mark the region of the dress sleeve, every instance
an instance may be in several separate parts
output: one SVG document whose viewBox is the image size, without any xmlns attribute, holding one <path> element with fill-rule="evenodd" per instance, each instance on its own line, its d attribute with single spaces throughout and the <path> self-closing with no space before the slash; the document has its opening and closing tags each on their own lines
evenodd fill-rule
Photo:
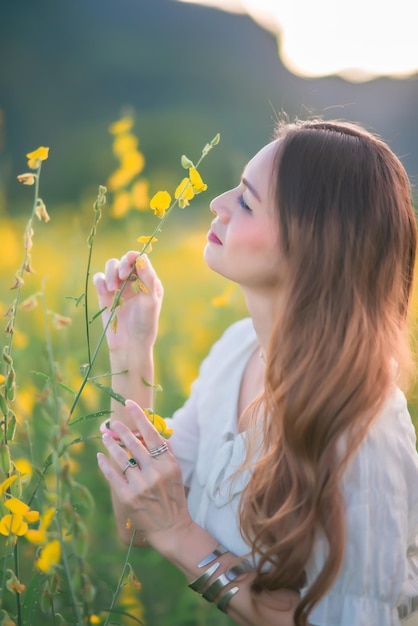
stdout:
<svg viewBox="0 0 418 626">
<path fill-rule="evenodd" d="M 391 404 L 376 421 L 345 473 L 342 484 L 342 492 L 346 515 L 346 546 L 344 559 L 340 573 L 329 591 L 314 608 L 309 617 L 309 623 L 315 626 L 369 626 L 374 623 L 383 626 L 395 626 L 399 624 L 397 606 L 411 572 L 408 560 L 411 536 L 411 515 L 417 504 L 418 460 L 415 445 L 415 433 L 401 391 L 396 396 L 396 403 Z M 318 538 L 308 569 L 308 581 L 313 582 L 322 567 L 327 551 L 326 541 Z"/>
<path fill-rule="evenodd" d="M 181 467 L 185 486 L 190 487 L 192 477 L 197 465 L 198 455 L 202 456 L 200 436 L 202 429 L 205 434 L 205 439 L 209 440 L 209 433 L 211 429 L 217 431 L 218 427 L 214 422 L 210 409 L 214 401 L 219 405 L 225 406 L 231 395 L 231 388 L 235 388 L 239 383 L 240 373 L 236 367 L 228 368 L 228 358 L 235 358 L 239 360 L 239 355 L 234 354 L 241 348 L 245 350 L 247 346 L 252 344 L 255 335 L 251 320 L 246 318 L 231 325 L 213 345 L 208 355 L 201 364 L 197 380 L 193 383 L 190 396 L 182 408 L 178 409 L 171 418 L 167 418 L 168 425 L 173 428 L 173 433 L 170 439 L 171 448 Z M 211 423 L 202 424 L 203 412 Z M 234 383 L 234 376 L 238 379 Z"/>
<path fill-rule="evenodd" d="M 197 454 L 199 447 L 200 432 L 199 423 L 197 417 L 197 412 L 199 389 L 199 378 L 192 384 L 191 394 L 185 404 L 173 414 L 172 418 L 167 418 L 166 421 L 169 426 L 173 428 L 173 433 L 169 441 L 171 448 L 179 463 L 182 471 L 183 481 L 185 487 L 190 487 L 191 478 L 195 468 L 197 459 Z"/>
</svg>

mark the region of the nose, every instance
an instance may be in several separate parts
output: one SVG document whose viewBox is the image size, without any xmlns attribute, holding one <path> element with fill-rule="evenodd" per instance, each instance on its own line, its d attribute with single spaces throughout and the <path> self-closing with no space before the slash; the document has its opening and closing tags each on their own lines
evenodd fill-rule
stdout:
<svg viewBox="0 0 418 626">
<path fill-rule="evenodd" d="M 223 223 L 227 223 L 230 217 L 231 213 L 230 202 L 228 202 L 228 198 L 229 190 L 213 199 L 210 204 L 210 208 L 211 212 L 218 216 L 219 220 Z"/>
</svg>

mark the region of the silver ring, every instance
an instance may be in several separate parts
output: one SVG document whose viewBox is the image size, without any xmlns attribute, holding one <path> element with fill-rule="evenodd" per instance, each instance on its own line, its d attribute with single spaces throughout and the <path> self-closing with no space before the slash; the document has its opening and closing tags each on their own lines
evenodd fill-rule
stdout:
<svg viewBox="0 0 418 626">
<path fill-rule="evenodd" d="M 151 456 L 154 458 L 155 458 L 167 451 L 169 449 L 167 444 L 168 443 L 164 442 L 162 444 L 154 448 L 149 451 Z"/>
<path fill-rule="evenodd" d="M 127 463 L 125 467 L 122 471 L 123 475 L 125 475 L 128 469 L 132 467 L 136 467 L 137 466 L 137 462 L 133 458 L 129 458 Z"/>
</svg>

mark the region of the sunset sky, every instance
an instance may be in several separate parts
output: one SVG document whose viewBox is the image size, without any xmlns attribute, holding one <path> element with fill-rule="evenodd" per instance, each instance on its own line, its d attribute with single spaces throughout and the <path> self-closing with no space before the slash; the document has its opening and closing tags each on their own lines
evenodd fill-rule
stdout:
<svg viewBox="0 0 418 626">
<path fill-rule="evenodd" d="M 379 75 L 404 77 L 418 72 L 418 46 L 417 42 L 418 2 L 414 0 L 390 0 L 386 2 L 379 0 L 351 0 L 347 2 L 339 0 L 214 0 L 178 0 L 184 2 L 213 6 L 230 12 L 247 13 L 260 24 L 278 35 L 278 46 L 282 60 L 289 70 L 300 76 L 314 77 L 332 74 L 339 74 L 348 80 L 358 81 L 371 79 Z"/>
</svg>

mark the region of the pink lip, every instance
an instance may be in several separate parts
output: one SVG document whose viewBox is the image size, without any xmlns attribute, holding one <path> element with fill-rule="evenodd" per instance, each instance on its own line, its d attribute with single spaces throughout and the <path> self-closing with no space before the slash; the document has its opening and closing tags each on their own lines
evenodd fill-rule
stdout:
<svg viewBox="0 0 418 626">
<path fill-rule="evenodd" d="M 210 230 L 207 236 L 208 241 L 218 245 L 222 245 L 222 243 L 220 240 L 212 230 Z"/>
</svg>

